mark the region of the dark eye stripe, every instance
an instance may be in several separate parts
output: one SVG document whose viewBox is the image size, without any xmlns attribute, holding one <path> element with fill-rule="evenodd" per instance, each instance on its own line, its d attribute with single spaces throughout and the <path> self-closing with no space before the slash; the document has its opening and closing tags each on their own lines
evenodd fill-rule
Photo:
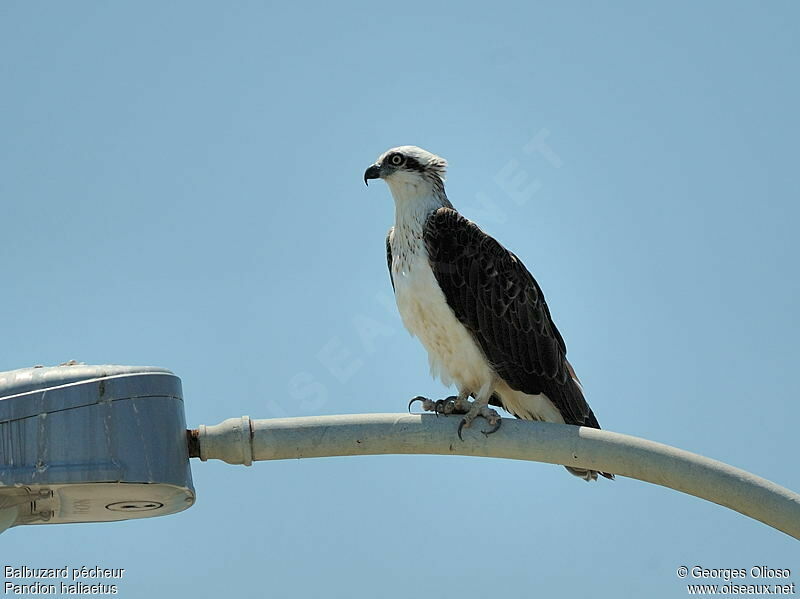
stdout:
<svg viewBox="0 0 800 599">
<path fill-rule="evenodd" d="M 420 171 L 420 172 L 424 170 L 424 167 L 414 158 L 408 157 L 406 161 L 405 168 L 411 170 Z"/>
<path fill-rule="evenodd" d="M 404 155 L 400 153 L 392 153 L 385 160 L 385 162 L 394 167 L 401 167 L 405 169 L 420 172 L 425 172 L 425 167 L 418 160 L 412 157 Z"/>
</svg>

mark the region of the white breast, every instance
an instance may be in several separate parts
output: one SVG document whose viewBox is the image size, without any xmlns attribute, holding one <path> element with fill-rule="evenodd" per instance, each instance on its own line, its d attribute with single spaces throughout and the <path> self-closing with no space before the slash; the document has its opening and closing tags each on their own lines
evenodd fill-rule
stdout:
<svg viewBox="0 0 800 599">
<path fill-rule="evenodd" d="M 402 239 L 396 233 L 392 238 L 393 258 L 392 269 L 397 305 L 404 324 L 411 334 L 418 337 L 428 352 L 431 373 L 447 385 L 455 383 L 459 390 L 477 394 L 491 391 L 495 377 L 480 349 L 468 331 L 457 319 L 448 305 L 429 264 L 427 252 L 420 238 L 410 235 Z"/>
</svg>

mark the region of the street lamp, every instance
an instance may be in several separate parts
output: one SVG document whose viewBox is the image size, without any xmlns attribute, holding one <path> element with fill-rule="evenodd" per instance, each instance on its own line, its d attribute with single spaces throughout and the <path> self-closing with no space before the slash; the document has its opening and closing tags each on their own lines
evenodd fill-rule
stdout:
<svg viewBox="0 0 800 599">
<path fill-rule="evenodd" d="M 113 521 L 170 514 L 191 507 L 195 497 L 187 452 L 184 411 L 180 379 L 167 369 L 110 365 L 98 366 L 70 363 L 54 367 L 34 367 L 0 373 L 0 532 L 13 525 Z"/>
<path fill-rule="evenodd" d="M 171 514 L 190 507 L 195 499 L 188 458 L 213 459 L 249 466 L 255 461 L 349 455 L 410 454 L 464 455 L 538 461 L 606 472 L 658 484 L 720 504 L 800 539 L 800 495 L 772 482 L 718 461 L 649 440 L 592 428 L 508 419 L 494 435 L 482 435 L 477 427 L 464 431 L 463 442 L 455 437 L 459 418 L 412 414 L 356 414 L 262 420 L 252 420 L 246 416 L 186 431 L 180 379 L 166 369 L 148 367 L 94 366 L 70 363 L 56 367 L 36 367 L 0 373 L 0 533 L 12 525 L 111 521 Z"/>
</svg>

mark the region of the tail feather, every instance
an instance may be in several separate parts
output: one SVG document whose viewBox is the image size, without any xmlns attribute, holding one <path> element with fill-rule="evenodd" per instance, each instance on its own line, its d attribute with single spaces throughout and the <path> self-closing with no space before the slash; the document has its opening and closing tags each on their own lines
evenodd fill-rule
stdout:
<svg viewBox="0 0 800 599">
<path fill-rule="evenodd" d="M 613 481 L 615 477 L 613 474 L 592 470 L 582 469 L 565 466 L 565 468 L 569 473 L 582 479 L 588 482 L 597 480 L 598 474 Z"/>
<path fill-rule="evenodd" d="M 566 469 L 572 474 L 587 481 L 596 481 L 598 477 L 598 474 L 610 480 L 614 480 L 614 474 L 598 471 L 575 468 L 565 466 Z M 598 421 L 590 407 L 582 425 L 591 428 L 601 429 Z"/>
</svg>

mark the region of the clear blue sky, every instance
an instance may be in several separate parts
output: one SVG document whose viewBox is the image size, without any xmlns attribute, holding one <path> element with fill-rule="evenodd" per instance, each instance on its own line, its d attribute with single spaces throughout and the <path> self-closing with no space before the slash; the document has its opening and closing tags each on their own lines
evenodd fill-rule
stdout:
<svg viewBox="0 0 800 599">
<path fill-rule="evenodd" d="M 798 491 L 800 288 L 798 284 L 798 4 L 790 2 L 548 3 L 345 3 L 296 5 L 261 2 L 5 2 L 0 3 L 0 199 L 3 209 L 1 370 L 76 359 L 89 363 L 151 364 L 171 368 L 182 378 L 190 426 L 245 414 L 258 418 L 403 410 L 410 396 L 447 394 L 429 375 L 425 352 L 404 330 L 391 303 L 383 240 L 394 214 L 386 185 L 363 186 L 362 172 L 384 149 L 404 143 L 422 146 L 449 159 L 448 192 L 453 203 L 521 257 L 540 281 L 599 421 L 608 429 L 660 441 L 732 463 Z M 687 592 L 674 573 L 678 566 L 792 568 L 800 584 L 798 543 L 781 533 L 711 503 L 630 479 L 587 484 L 550 465 L 451 457 L 393 456 L 261 463 L 249 468 L 194 462 L 197 505 L 180 515 L 126 523 L 15 528 L 0 537 L 0 562 L 46 567 L 92 565 L 127 568 L 121 596 L 406 597 L 559 597 L 682 596 Z M 544 139 L 552 153 L 526 150 L 533 139 Z M 337 368 L 325 361 L 330 353 L 345 357 Z"/>
</svg>

